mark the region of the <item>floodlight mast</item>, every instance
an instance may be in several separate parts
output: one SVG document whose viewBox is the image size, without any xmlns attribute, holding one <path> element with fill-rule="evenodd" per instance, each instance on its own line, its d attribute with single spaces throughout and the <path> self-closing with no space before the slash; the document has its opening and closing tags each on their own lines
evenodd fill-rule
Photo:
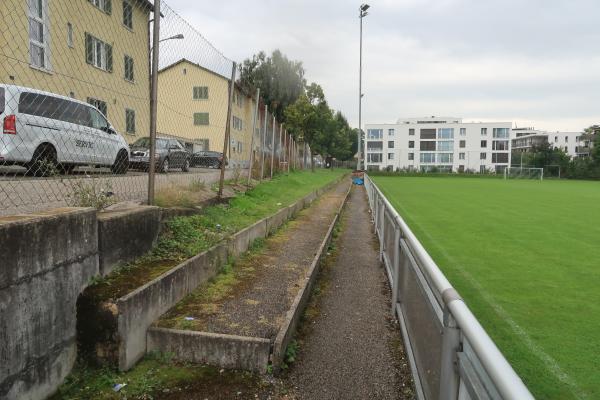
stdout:
<svg viewBox="0 0 600 400">
<path fill-rule="evenodd" d="M 362 99 L 363 95 L 362 90 L 362 32 L 363 18 L 368 15 L 367 10 L 371 7 L 366 3 L 359 6 L 360 32 L 360 39 L 359 62 L 359 118 L 358 141 L 357 166 L 357 170 L 361 170 L 361 165 L 362 143 Z"/>
</svg>

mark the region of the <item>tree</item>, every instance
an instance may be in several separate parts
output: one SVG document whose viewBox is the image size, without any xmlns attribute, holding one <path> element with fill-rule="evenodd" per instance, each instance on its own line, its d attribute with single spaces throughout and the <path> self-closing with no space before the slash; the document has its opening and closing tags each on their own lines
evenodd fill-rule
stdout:
<svg viewBox="0 0 600 400">
<path fill-rule="evenodd" d="M 258 88 L 260 88 L 261 98 L 275 116 L 278 122 L 282 122 L 284 117 L 284 111 L 287 106 L 295 102 L 305 91 L 304 69 L 301 61 L 290 61 L 280 50 L 274 50 L 271 56 L 267 56 L 265 52 L 262 51 L 245 60 L 240 64 L 239 69 L 240 74 L 239 83 L 247 92 L 252 93 Z"/>
</svg>

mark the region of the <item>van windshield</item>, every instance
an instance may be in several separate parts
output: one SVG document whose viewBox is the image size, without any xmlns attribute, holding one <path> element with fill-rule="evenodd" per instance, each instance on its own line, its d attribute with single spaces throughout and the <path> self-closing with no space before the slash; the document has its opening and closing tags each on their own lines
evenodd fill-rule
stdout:
<svg viewBox="0 0 600 400">
<path fill-rule="evenodd" d="M 0 88 L 0 114 L 4 113 L 5 107 L 5 90 L 4 88 Z"/>
</svg>

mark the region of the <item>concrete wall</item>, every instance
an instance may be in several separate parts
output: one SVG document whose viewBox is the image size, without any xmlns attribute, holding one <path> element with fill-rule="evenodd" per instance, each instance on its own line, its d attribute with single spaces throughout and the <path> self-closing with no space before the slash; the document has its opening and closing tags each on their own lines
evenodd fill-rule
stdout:
<svg viewBox="0 0 600 400">
<path fill-rule="evenodd" d="M 204 364 L 217 365 L 225 368 L 249 370 L 265 374 L 268 365 L 271 343 L 268 339 L 182 330 L 176 330 L 152 327 L 148 331 L 148 351 L 156 350 L 165 353 L 176 354 L 177 360 Z"/>
<path fill-rule="evenodd" d="M 96 211 L 92 209 L 65 208 L 32 215 L 0 218 L 0 306 L 0 399 L 43 399 L 56 390 L 71 369 L 76 357 L 76 305 L 77 297 L 93 276 L 98 274 L 98 260 Z"/>
<path fill-rule="evenodd" d="M 215 276 L 227 260 L 227 244 L 220 244 L 188 260 L 157 278 L 116 301 L 118 316 L 119 358 L 118 362 L 120 370 L 127 370 L 134 366 L 137 361 L 146 354 L 146 333 L 148 328 L 156 319 L 202 283 Z"/>
<path fill-rule="evenodd" d="M 236 233 L 229 239 L 228 246 L 228 256 L 236 258 L 248 250 L 248 249 L 256 239 L 263 238 L 267 236 L 267 223 L 268 219 L 262 219 L 254 224 Z"/>
<path fill-rule="evenodd" d="M 145 206 L 136 206 L 138 207 L 122 210 L 98 213 L 99 266 L 101 276 L 108 275 L 116 266 L 132 261 L 150 251 L 156 243 L 160 229 L 161 211 L 159 207 Z"/>
</svg>

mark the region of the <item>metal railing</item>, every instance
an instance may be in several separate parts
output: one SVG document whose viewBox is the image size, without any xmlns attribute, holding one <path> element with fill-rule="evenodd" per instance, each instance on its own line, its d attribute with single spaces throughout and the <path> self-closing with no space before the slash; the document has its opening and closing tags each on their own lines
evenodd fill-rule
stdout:
<svg viewBox="0 0 600 400">
<path fill-rule="evenodd" d="M 384 264 L 392 289 L 392 311 L 399 320 L 414 380 L 418 399 L 439 399 L 443 400 L 508 399 L 522 400 L 533 399 L 532 395 L 481 325 L 402 218 L 392 206 L 376 185 L 365 174 L 365 186 L 373 216 L 375 229 L 380 243 L 380 257 Z"/>
</svg>

